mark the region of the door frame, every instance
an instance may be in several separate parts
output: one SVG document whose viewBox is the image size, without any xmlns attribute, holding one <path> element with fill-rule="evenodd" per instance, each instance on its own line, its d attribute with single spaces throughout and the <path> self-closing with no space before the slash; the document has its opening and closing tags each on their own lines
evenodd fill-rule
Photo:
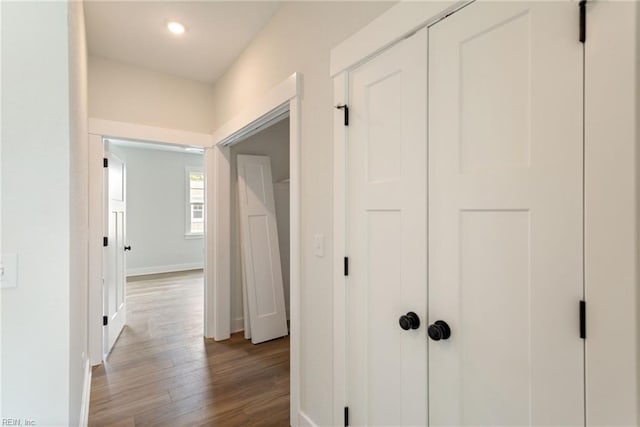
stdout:
<svg viewBox="0 0 640 427">
<path fill-rule="evenodd" d="M 89 134 L 88 164 L 89 186 L 89 240 L 88 244 L 89 254 L 88 325 L 89 353 L 91 365 L 97 365 L 103 362 L 104 352 L 102 335 L 103 297 L 102 287 L 103 271 L 103 248 L 102 241 L 106 231 L 104 227 L 105 221 L 104 194 L 103 183 L 104 175 L 103 160 L 104 154 L 103 139 L 108 138 L 116 138 L 134 140 L 138 142 L 155 143 L 161 143 L 207 149 L 211 146 L 211 135 L 179 130 L 94 118 L 89 118 L 88 122 Z M 207 320 L 213 307 L 209 305 L 205 297 L 204 306 L 205 319 L 204 324 L 204 334 L 208 337 Z M 205 223 L 204 238 L 207 242 L 210 231 Z M 209 285 L 205 276 L 205 296 Z M 207 268 L 207 260 L 205 256 L 205 272 Z M 209 207 L 209 199 L 207 198 L 207 210 Z M 205 175 L 207 170 L 205 164 Z"/>
<path fill-rule="evenodd" d="M 640 185 L 636 184 L 640 171 L 640 150 L 637 146 L 640 131 L 634 123 L 640 116 L 640 95 L 636 95 L 639 87 L 640 71 L 635 65 L 640 53 L 636 42 L 640 20 L 640 5 L 591 0 L 587 4 L 587 39 L 585 45 L 584 171 L 584 238 L 585 298 L 590 308 L 587 312 L 588 333 L 585 343 L 585 391 L 587 424 L 637 424 L 640 420 L 640 404 L 638 398 L 640 379 L 640 322 L 637 317 L 640 306 L 640 291 L 636 289 L 640 271 L 639 243 L 640 217 Z M 348 79 L 350 71 L 422 28 L 429 26 L 474 0 L 441 2 L 400 2 L 331 50 L 329 76 L 334 82 L 333 106 L 348 104 Z M 343 273 L 343 264 L 346 253 L 346 158 L 347 130 L 341 110 L 335 110 L 333 120 L 333 332 L 333 425 L 343 425 L 343 408 L 346 404 L 346 326 L 346 279 Z M 609 324 L 626 326 L 616 334 L 607 333 Z M 605 397 L 616 389 L 616 399 Z M 578 2 L 574 1 L 578 14 Z"/>
<path fill-rule="evenodd" d="M 211 208 L 207 210 L 205 222 L 212 232 L 213 239 L 207 239 L 207 264 L 212 267 L 207 270 L 207 280 L 213 284 L 211 294 L 207 295 L 209 305 L 215 307 L 215 317 L 209 318 L 209 330 L 213 331 L 214 340 L 229 339 L 231 330 L 230 301 L 231 292 L 230 277 L 231 268 L 230 247 L 230 197 L 231 189 L 230 156 L 230 146 L 260 131 L 282 118 L 288 113 L 289 117 L 290 183 L 290 422 L 292 427 L 296 427 L 300 424 L 299 405 L 300 388 L 299 383 L 300 373 L 299 369 L 301 256 L 300 199 L 300 149 L 301 145 L 300 128 L 300 92 L 301 74 L 293 73 L 264 96 L 248 106 L 214 133 L 212 139 L 212 149 L 206 151 L 205 162 L 208 171 L 207 184 L 213 196 Z"/>
</svg>

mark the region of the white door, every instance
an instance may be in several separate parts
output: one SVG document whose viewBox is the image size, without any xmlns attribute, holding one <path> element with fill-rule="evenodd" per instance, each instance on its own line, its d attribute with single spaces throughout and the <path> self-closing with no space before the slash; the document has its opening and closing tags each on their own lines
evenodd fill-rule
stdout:
<svg viewBox="0 0 640 427">
<path fill-rule="evenodd" d="M 116 155 L 110 154 L 107 171 L 107 188 L 105 192 L 108 199 L 107 204 L 108 208 L 107 212 L 108 244 L 105 250 L 103 299 L 104 311 L 107 321 L 103 331 L 104 344 L 103 348 L 105 355 L 109 354 L 114 345 L 126 322 L 125 231 L 126 199 L 126 174 L 125 165 Z"/>
<path fill-rule="evenodd" d="M 276 338 L 288 335 L 283 285 L 277 229 L 272 177 L 269 157 L 263 156 L 237 155 L 237 160 L 240 226 L 243 274 L 246 284 L 252 342 L 255 344 Z"/>
<path fill-rule="evenodd" d="M 426 71 L 426 28 L 349 73 L 349 96 L 350 118 L 347 147 L 347 254 L 349 258 L 349 270 L 346 282 L 346 321 L 347 377 L 346 394 L 350 426 L 412 426 L 425 425 L 427 420 L 426 399 L 427 395 L 426 314 L 427 210 Z M 408 312 L 414 313 L 422 324 L 414 330 L 408 322 Z M 398 323 L 402 315 L 405 323 L 406 331 Z"/>
<path fill-rule="evenodd" d="M 578 6 L 576 2 L 476 2 L 429 28 L 429 324 L 441 319 L 451 327 L 450 339 L 429 342 L 429 419 L 432 426 L 508 426 L 541 425 L 570 426 L 584 425 L 584 347 L 579 335 L 579 303 L 583 295 L 583 116 L 583 51 L 578 39 Z"/>
</svg>

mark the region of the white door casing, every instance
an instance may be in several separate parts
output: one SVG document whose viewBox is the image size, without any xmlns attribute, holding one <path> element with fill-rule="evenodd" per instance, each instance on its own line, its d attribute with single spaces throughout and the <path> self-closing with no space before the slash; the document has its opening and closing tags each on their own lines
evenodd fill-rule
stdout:
<svg viewBox="0 0 640 427">
<path fill-rule="evenodd" d="M 108 244 L 105 248 L 105 261 L 103 294 L 104 314 L 107 318 L 107 324 L 103 330 L 103 336 L 104 342 L 103 349 L 105 357 L 109 354 L 113 347 L 126 322 L 126 273 L 125 252 L 124 248 L 126 235 L 125 230 L 126 206 L 126 170 L 124 162 L 116 156 L 108 153 L 108 142 L 104 146 L 107 153 L 108 163 L 105 193 L 108 210 L 106 220 Z"/>
<path fill-rule="evenodd" d="M 427 254 L 426 213 L 427 170 L 426 115 L 427 30 L 424 29 L 349 73 L 350 119 L 348 129 L 347 162 L 347 254 L 349 258 L 349 274 L 346 281 L 346 404 L 349 408 L 349 425 L 394 426 L 425 425 L 427 420 L 426 399 L 427 395 L 425 322 L 426 318 L 426 268 Z M 399 325 L 399 317 L 412 311 L 424 322 L 418 329 L 402 330 Z"/>
<path fill-rule="evenodd" d="M 475 2 L 429 28 L 429 324 L 440 319 L 448 323 L 452 331 L 450 340 L 429 341 L 429 394 L 430 426 L 504 425 L 584 425 L 584 345 L 579 335 L 579 302 L 583 297 L 583 49 L 577 38 L 578 10 L 574 2 Z"/>
<path fill-rule="evenodd" d="M 252 342 L 255 344 L 288 335 L 279 247 L 275 211 L 272 176 L 269 156 L 237 155 L 239 209 L 240 213 L 240 237 L 241 241 L 243 274 L 246 284 Z"/>
<path fill-rule="evenodd" d="M 251 339 L 251 325 L 249 313 L 248 292 L 246 276 L 243 272 L 242 277 L 242 291 L 243 307 L 243 311 L 244 339 Z"/>
<path fill-rule="evenodd" d="M 103 299 L 104 273 L 106 266 L 106 256 L 102 241 L 108 230 L 107 221 L 108 198 L 106 188 L 107 174 L 102 162 L 105 156 L 104 141 L 111 138 L 135 140 L 139 142 L 162 143 L 188 147 L 199 147 L 206 148 L 211 146 L 211 135 L 173 129 L 93 118 L 89 118 L 89 155 L 88 159 L 89 177 L 89 229 L 90 233 L 89 250 L 89 353 L 92 365 L 101 364 L 105 354 L 102 319 L 105 312 Z M 212 335 L 214 320 L 213 298 L 212 281 L 205 273 L 205 322 L 204 333 L 207 338 Z M 205 271 L 211 272 L 212 256 L 205 256 Z M 207 205 L 205 213 L 213 210 L 213 197 L 205 198 Z M 212 171 L 211 166 L 208 162 L 205 167 L 205 176 Z M 209 232 L 207 220 L 205 226 L 205 237 Z M 211 253 L 211 245 L 207 244 L 206 253 Z M 214 150 L 206 150 L 205 158 Z M 214 310 L 218 314 L 222 310 Z"/>
</svg>

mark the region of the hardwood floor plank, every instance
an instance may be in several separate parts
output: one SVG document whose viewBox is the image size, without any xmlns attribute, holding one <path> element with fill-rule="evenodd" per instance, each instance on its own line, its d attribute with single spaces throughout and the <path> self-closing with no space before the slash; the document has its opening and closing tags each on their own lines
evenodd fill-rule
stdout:
<svg viewBox="0 0 640 427">
<path fill-rule="evenodd" d="M 289 338 L 284 338 L 257 345 L 245 340 L 242 333 L 234 334 L 228 341 L 218 342 L 203 339 L 203 280 L 201 271 L 137 277 L 129 280 L 127 292 L 128 322 L 106 363 L 93 369 L 89 419 L 89 426 L 129 427 L 134 426 L 289 426 Z"/>
</svg>

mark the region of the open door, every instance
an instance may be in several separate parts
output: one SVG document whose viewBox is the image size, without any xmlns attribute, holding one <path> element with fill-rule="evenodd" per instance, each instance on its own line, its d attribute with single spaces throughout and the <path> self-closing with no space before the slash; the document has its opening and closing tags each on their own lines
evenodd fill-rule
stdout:
<svg viewBox="0 0 640 427">
<path fill-rule="evenodd" d="M 246 279 L 247 303 L 249 311 L 252 342 L 255 344 L 288 335 L 282 274 L 276 220 L 270 158 L 266 156 L 237 155 L 238 169 L 239 204 L 243 274 Z"/>
<path fill-rule="evenodd" d="M 130 248 L 125 246 L 126 190 L 126 172 L 124 162 L 114 155 L 108 153 L 108 144 L 105 144 L 105 156 L 108 160 L 105 164 L 105 203 L 107 215 L 105 221 L 107 241 L 104 250 L 103 310 L 104 315 L 103 322 L 104 326 L 103 333 L 103 350 L 105 357 L 109 354 L 113 347 L 126 322 L 126 303 L 125 250 Z"/>
</svg>

